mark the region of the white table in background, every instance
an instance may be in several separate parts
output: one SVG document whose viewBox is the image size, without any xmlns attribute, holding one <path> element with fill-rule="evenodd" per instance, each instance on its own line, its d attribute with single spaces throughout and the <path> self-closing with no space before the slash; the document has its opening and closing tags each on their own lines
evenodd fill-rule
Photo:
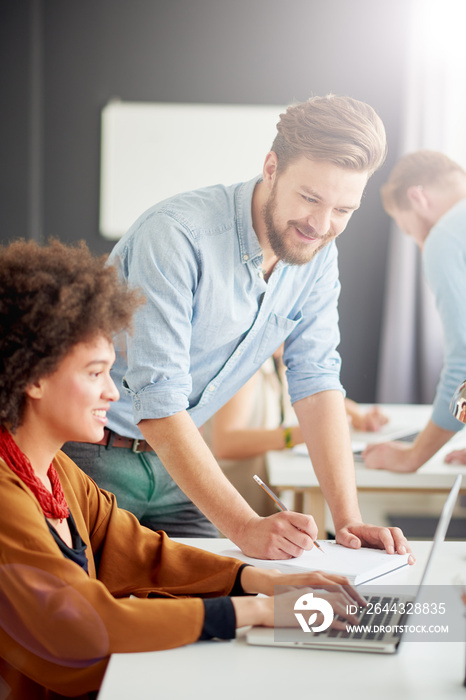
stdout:
<svg viewBox="0 0 466 700">
<path fill-rule="evenodd" d="M 202 642 L 172 650 L 147 653 L 112 655 L 98 700 L 263 700 L 283 700 L 288 697 L 302 698 L 356 700 L 372 697 L 382 700 L 457 700 L 464 700 L 466 693 L 463 683 L 465 666 L 464 642 L 406 642 L 395 655 L 249 646 L 241 630 L 236 640 L 229 642 Z M 432 584 L 450 584 L 457 572 L 466 568 L 466 543 L 449 542 L 444 544 L 429 580 Z M 413 541 L 412 546 L 418 560 L 417 564 L 382 578 L 385 584 L 414 584 L 418 582 L 431 543 Z M 227 540 L 206 540 L 183 540 L 183 541 L 218 553 L 232 544 Z"/>
<path fill-rule="evenodd" d="M 444 456 L 454 449 L 466 447 L 466 431 L 461 431 L 416 472 L 400 474 L 383 470 L 368 469 L 362 461 L 355 461 L 356 484 L 359 492 L 374 493 L 386 492 L 395 493 L 448 493 L 458 472 L 466 475 L 466 466 L 444 464 Z M 308 455 L 294 450 L 285 450 L 267 453 L 267 468 L 269 484 L 275 491 L 293 491 L 295 498 L 294 508 L 313 515 L 321 535 L 325 537 L 325 502 L 316 476 Z M 418 425 L 421 429 L 427 422 L 431 413 L 431 406 L 423 405 L 381 405 L 381 410 L 389 416 L 391 424 Z M 363 434 L 373 442 L 382 442 L 384 438 L 382 433 Z M 355 430 L 351 436 L 355 442 L 363 438 Z M 461 493 L 466 493 L 466 479 L 464 479 Z M 302 502 L 298 503 L 297 497 L 302 497 Z"/>
</svg>

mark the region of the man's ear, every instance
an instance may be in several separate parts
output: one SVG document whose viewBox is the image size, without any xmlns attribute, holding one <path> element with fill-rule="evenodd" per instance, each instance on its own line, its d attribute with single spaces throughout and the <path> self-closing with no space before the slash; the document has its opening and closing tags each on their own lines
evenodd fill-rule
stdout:
<svg viewBox="0 0 466 700">
<path fill-rule="evenodd" d="M 414 211 L 419 214 L 425 214 L 429 211 L 431 203 L 430 198 L 427 192 L 422 185 L 419 185 L 408 187 L 407 196 L 410 203 Z"/>
<path fill-rule="evenodd" d="M 273 187 L 276 177 L 278 166 L 278 159 L 276 154 L 274 151 L 270 151 L 266 156 L 263 168 L 263 180 L 266 185 L 271 189 Z"/>
</svg>

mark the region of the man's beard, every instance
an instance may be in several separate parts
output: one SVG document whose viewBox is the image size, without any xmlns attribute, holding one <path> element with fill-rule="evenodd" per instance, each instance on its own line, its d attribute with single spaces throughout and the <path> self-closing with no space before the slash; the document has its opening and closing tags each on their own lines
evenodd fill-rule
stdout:
<svg viewBox="0 0 466 700">
<path fill-rule="evenodd" d="M 274 216 L 277 208 L 276 194 L 274 186 L 268 200 L 264 206 L 263 211 L 263 216 L 266 227 L 266 235 L 269 243 L 275 255 L 284 262 L 290 265 L 302 265 L 311 261 L 318 252 L 319 252 L 335 238 L 335 235 L 329 232 L 320 238 L 321 244 L 316 248 L 310 249 L 310 245 L 303 242 L 296 241 L 294 245 L 288 245 L 287 240 L 286 231 L 291 227 L 295 227 L 304 234 L 315 235 L 314 229 L 300 222 L 291 220 L 287 222 L 287 228 L 281 231 L 276 228 L 274 220 Z"/>
</svg>

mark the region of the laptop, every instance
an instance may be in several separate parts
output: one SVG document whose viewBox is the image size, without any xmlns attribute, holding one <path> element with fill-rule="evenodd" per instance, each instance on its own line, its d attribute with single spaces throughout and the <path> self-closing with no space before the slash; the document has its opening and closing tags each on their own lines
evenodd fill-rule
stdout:
<svg viewBox="0 0 466 700">
<path fill-rule="evenodd" d="M 365 585 L 357 589 L 368 602 L 367 608 L 361 610 L 358 624 L 352 632 L 330 628 L 321 632 L 304 634 L 297 629 L 282 630 L 262 627 L 253 627 L 247 634 L 247 642 L 252 645 L 297 647 L 313 649 L 342 650 L 388 654 L 396 652 L 405 633 L 408 615 L 405 611 L 419 600 L 428 574 L 438 553 L 441 543 L 444 541 L 461 485 L 462 475 L 458 475 L 443 507 L 426 564 L 417 590 L 413 595 L 407 596 L 396 592 L 396 586 L 391 585 L 386 589 L 382 586 L 373 587 L 370 593 Z M 378 629 L 385 628 L 394 629 L 398 628 L 402 631 L 383 633 L 374 633 L 373 629 L 376 624 Z M 373 613 L 376 608 L 379 612 L 376 619 Z"/>
</svg>

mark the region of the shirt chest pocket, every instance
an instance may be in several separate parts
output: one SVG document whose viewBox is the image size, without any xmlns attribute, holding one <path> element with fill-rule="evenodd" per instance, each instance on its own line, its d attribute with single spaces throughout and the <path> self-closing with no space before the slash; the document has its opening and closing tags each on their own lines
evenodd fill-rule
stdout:
<svg viewBox="0 0 466 700">
<path fill-rule="evenodd" d="M 302 314 L 300 311 L 295 318 L 291 319 L 287 317 L 280 316 L 274 313 L 270 314 L 262 332 L 257 351 L 254 360 L 261 365 L 265 362 L 286 339 L 293 331 L 302 319 Z"/>
</svg>

